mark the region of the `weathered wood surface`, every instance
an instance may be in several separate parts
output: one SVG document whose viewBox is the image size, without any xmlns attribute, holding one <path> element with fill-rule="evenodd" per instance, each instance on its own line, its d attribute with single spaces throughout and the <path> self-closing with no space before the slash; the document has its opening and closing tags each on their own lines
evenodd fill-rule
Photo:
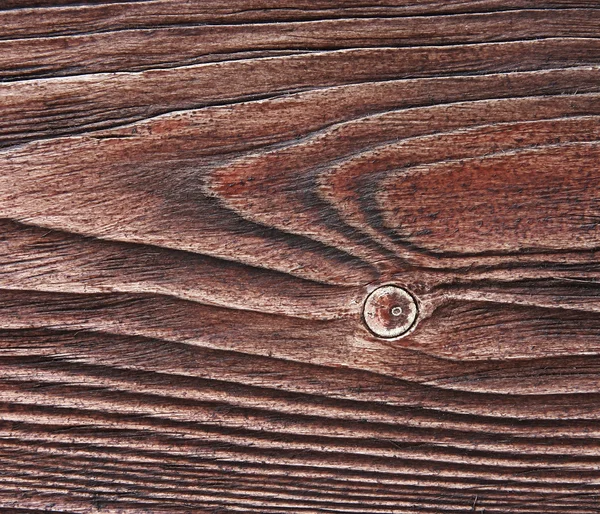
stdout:
<svg viewBox="0 0 600 514">
<path fill-rule="evenodd" d="M 378 1 L 282 0 L 134 1 L 2 0 L 0 10 L 0 512 L 25 512 L 482 513 L 600 513 L 600 8 L 597 0 Z M 363 300 L 376 286 L 392 282 L 413 292 L 421 308 L 415 330 L 405 338 L 390 341 L 376 338 L 360 320 Z"/>
</svg>

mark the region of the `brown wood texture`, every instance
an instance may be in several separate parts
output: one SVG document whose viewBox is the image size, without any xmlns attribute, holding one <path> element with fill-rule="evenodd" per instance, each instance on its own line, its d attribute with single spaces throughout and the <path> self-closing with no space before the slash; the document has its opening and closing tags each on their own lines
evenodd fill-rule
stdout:
<svg viewBox="0 0 600 514">
<path fill-rule="evenodd" d="M 0 12 L 0 513 L 358 513 L 600 513 L 600 3 L 596 0 L 204 0 L 82 1 L 70 0 L 2 0 Z M 387 341 L 370 333 L 360 316 L 366 296 L 388 282 L 407 288 L 419 304 L 418 320 L 408 336 Z"/>
</svg>

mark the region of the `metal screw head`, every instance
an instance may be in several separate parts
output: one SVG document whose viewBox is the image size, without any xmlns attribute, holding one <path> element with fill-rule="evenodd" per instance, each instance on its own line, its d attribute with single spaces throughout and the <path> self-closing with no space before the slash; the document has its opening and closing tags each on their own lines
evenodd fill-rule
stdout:
<svg viewBox="0 0 600 514">
<path fill-rule="evenodd" d="M 413 326 L 418 314 L 418 306 L 413 296 L 407 291 L 399 286 L 391 285 L 386 285 L 378 288 L 370 293 L 365 302 L 363 310 L 363 314 L 364 322 L 372 333 L 381 338 L 396 338 L 406 333 Z"/>
</svg>

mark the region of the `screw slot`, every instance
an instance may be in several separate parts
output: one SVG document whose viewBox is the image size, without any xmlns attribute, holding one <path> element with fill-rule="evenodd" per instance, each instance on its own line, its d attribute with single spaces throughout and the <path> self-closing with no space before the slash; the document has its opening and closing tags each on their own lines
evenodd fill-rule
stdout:
<svg viewBox="0 0 600 514">
<path fill-rule="evenodd" d="M 363 310 L 363 318 L 366 325 L 373 334 L 382 338 L 394 338 L 399 337 L 405 334 L 411 329 L 415 322 L 418 314 L 418 307 L 415 298 L 407 291 L 399 286 L 391 285 L 386 285 L 378 288 L 370 293 L 365 302 Z"/>
</svg>

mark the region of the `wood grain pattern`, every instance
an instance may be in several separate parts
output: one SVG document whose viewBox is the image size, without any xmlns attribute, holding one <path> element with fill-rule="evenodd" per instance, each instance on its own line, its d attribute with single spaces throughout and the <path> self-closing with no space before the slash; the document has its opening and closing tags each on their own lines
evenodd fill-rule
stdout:
<svg viewBox="0 0 600 514">
<path fill-rule="evenodd" d="M 5 0 L 0 5 L 0 512 L 219 513 L 599 513 L 600 501 L 600 7 L 596 0 L 359 1 L 305 0 L 145 0 L 139 1 Z M 363 301 L 378 285 L 396 283 L 413 293 L 420 307 L 416 327 L 408 336 L 391 341 L 375 337 L 360 319 Z"/>
</svg>

